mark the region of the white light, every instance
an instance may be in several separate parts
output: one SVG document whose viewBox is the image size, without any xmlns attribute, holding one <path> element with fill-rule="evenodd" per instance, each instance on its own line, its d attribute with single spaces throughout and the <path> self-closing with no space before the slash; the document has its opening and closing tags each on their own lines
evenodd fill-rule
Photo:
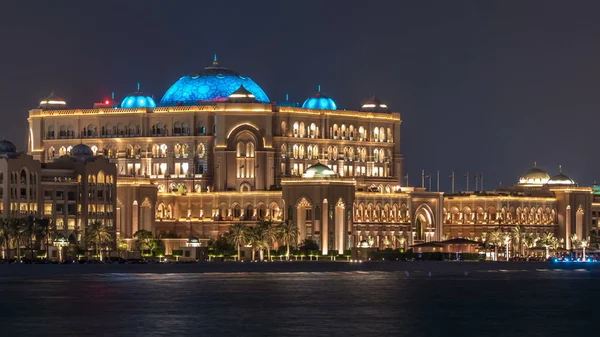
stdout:
<svg viewBox="0 0 600 337">
<path fill-rule="evenodd" d="M 374 104 L 365 104 L 361 107 L 366 108 L 372 108 L 377 106 Z"/>
<path fill-rule="evenodd" d="M 66 102 L 65 101 L 61 101 L 47 100 L 49 101 L 43 100 L 45 101 L 41 101 L 40 104 L 61 104 L 66 105 Z"/>
<path fill-rule="evenodd" d="M 380 107 L 385 108 L 387 108 L 387 105 L 385 104 L 380 104 Z"/>
</svg>

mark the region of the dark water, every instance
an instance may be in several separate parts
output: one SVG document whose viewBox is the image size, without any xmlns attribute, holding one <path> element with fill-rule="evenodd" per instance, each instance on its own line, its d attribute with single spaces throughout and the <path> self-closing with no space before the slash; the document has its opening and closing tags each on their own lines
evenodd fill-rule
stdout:
<svg viewBox="0 0 600 337">
<path fill-rule="evenodd" d="M 280 265 L 258 270 L 248 264 L 241 269 L 220 266 L 215 268 L 166 266 L 0 266 L 0 336 L 305 336 L 560 336 L 571 336 L 595 331 L 597 326 L 597 306 L 600 300 L 600 271 L 574 268 L 558 270 L 544 265 L 503 269 L 497 266 L 448 264 L 392 264 L 355 267 L 340 263 L 290 267 Z"/>
</svg>

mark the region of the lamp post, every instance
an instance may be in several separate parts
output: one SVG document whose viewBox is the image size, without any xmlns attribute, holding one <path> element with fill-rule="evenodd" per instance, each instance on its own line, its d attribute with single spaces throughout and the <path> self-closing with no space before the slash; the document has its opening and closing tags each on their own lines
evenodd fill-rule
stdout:
<svg viewBox="0 0 600 337">
<path fill-rule="evenodd" d="M 61 262 L 63 261 L 62 254 L 63 247 L 68 246 L 69 244 L 69 242 L 62 236 L 58 238 L 52 243 L 58 248 L 59 254 L 59 262 Z"/>
</svg>

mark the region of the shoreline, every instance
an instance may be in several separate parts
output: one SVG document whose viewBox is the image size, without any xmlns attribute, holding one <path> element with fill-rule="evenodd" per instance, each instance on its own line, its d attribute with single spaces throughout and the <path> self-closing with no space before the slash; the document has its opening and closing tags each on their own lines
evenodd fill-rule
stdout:
<svg viewBox="0 0 600 337">
<path fill-rule="evenodd" d="M 94 264 L 52 265 L 10 264 L 0 265 L 0 277 L 44 277 L 56 275 L 115 274 L 207 274 L 216 273 L 220 274 L 235 273 L 320 273 L 334 272 L 388 272 L 419 273 L 440 275 L 462 275 L 489 272 L 530 272 L 553 271 L 586 271 L 600 276 L 600 263 L 580 262 L 563 263 L 543 262 L 459 262 L 437 261 L 399 262 L 364 262 L 360 263 L 323 261 L 277 262 L 221 262 L 138 264 Z"/>
</svg>

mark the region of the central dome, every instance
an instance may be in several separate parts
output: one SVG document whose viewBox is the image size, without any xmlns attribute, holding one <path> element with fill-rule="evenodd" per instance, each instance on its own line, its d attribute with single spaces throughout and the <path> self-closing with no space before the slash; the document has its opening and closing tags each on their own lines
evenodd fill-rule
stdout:
<svg viewBox="0 0 600 337">
<path fill-rule="evenodd" d="M 327 166 L 320 163 L 316 163 L 307 168 L 303 175 L 303 178 L 331 178 L 339 176 L 332 170 Z"/>
<path fill-rule="evenodd" d="M 251 79 L 243 76 L 236 72 L 223 67 L 219 67 L 216 56 L 212 66 L 206 67 L 203 71 L 183 76 L 168 89 L 160 101 L 160 105 L 166 106 L 185 105 L 194 105 L 206 102 L 226 102 L 229 96 L 242 86 L 248 91 L 253 94 L 258 102 L 265 103 L 271 102 L 268 97 L 262 89 Z"/>
</svg>

